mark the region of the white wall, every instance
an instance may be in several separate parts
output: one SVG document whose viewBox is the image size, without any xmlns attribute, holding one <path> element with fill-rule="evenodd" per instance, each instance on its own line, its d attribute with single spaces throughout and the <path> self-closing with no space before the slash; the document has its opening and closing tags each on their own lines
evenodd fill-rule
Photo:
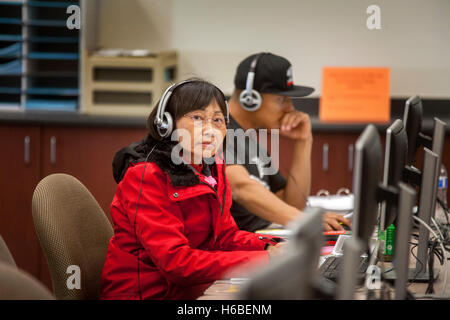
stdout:
<svg viewBox="0 0 450 320">
<path fill-rule="evenodd" d="M 194 75 L 204 77 L 218 84 L 225 92 L 230 93 L 233 87 L 233 77 L 237 64 L 248 55 L 261 51 L 268 51 L 287 57 L 293 65 L 295 83 L 315 86 L 314 96 L 320 95 L 321 71 L 324 66 L 386 66 L 391 68 L 391 96 L 402 97 L 419 94 L 425 97 L 450 98 L 450 0 L 444 0 L 278 0 L 102 0 L 99 36 L 99 44 L 104 47 L 145 48 L 156 50 L 177 49 L 180 53 L 180 78 Z M 368 30 L 366 26 L 366 7 L 375 3 L 381 7 L 381 30 Z"/>
</svg>

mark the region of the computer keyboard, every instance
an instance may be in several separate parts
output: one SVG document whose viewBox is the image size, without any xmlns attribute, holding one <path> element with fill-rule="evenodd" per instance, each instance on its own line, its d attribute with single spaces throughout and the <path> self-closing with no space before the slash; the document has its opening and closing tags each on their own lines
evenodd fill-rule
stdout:
<svg viewBox="0 0 450 320">
<path fill-rule="evenodd" d="M 340 265 L 342 261 L 343 256 L 328 256 L 322 264 L 319 269 L 319 273 L 324 277 L 333 281 L 337 281 L 338 277 L 339 277 Z M 369 264 L 369 260 L 367 256 L 361 256 L 360 261 L 359 270 L 360 280 L 364 279 L 366 270 L 367 270 Z"/>
</svg>

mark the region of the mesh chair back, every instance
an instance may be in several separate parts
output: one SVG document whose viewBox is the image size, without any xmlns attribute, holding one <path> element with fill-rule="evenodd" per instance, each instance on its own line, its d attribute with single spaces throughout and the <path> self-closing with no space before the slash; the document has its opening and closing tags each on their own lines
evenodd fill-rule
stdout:
<svg viewBox="0 0 450 320">
<path fill-rule="evenodd" d="M 15 267 L 17 267 L 17 266 L 13 257 L 3 238 L 0 235 L 0 263 L 5 263 Z"/>
<path fill-rule="evenodd" d="M 54 300 L 55 298 L 49 290 L 35 278 L 26 272 L 18 268 L 7 263 L 0 263 L 0 300 Z"/>
<path fill-rule="evenodd" d="M 99 205 L 87 188 L 78 179 L 66 174 L 52 174 L 41 180 L 34 191 L 32 202 L 32 211 L 34 223 L 38 237 L 46 257 L 49 268 L 55 295 L 57 299 L 99 299 L 99 284 L 101 272 L 104 264 L 109 241 L 113 234 L 112 226 Z M 80 283 L 80 289 L 76 285 Z"/>
</svg>

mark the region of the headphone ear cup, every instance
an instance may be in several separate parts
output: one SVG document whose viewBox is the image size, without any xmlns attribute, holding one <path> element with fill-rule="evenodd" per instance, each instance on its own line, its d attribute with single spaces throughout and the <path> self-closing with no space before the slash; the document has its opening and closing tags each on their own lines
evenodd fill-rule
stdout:
<svg viewBox="0 0 450 320">
<path fill-rule="evenodd" d="M 259 109 L 262 103 L 262 98 L 259 92 L 253 89 L 252 89 L 250 93 L 249 92 L 245 90 L 241 92 L 240 97 L 240 102 L 242 107 L 246 110 L 251 112 L 255 111 Z"/>
<path fill-rule="evenodd" d="M 162 138 L 164 138 L 169 137 L 173 130 L 173 120 L 169 112 L 164 112 L 162 121 L 163 120 L 161 125 L 157 126 L 157 130 L 159 134 Z"/>
</svg>

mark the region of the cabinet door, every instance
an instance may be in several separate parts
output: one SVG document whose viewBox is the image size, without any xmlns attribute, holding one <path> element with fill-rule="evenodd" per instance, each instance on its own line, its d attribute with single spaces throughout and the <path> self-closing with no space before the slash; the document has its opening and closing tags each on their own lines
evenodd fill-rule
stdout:
<svg viewBox="0 0 450 320">
<path fill-rule="evenodd" d="M 311 157 L 311 169 L 312 173 L 310 194 L 315 195 L 319 190 L 324 189 L 334 194 L 341 188 L 346 188 L 352 191 L 352 179 L 354 163 L 355 143 L 359 135 L 355 133 L 318 132 L 313 134 L 314 138 Z M 286 178 L 293 162 L 293 141 L 285 138 L 280 138 L 280 170 Z"/>
<path fill-rule="evenodd" d="M 82 182 L 93 195 L 110 220 L 109 209 L 116 188 L 116 183 L 113 178 L 112 171 L 112 163 L 114 155 L 117 151 L 135 141 L 142 139 L 146 133 L 146 129 L 102 128 L 70 127 L 45 127 L 42 134 L 43 144 L 42 153 L 43 151 L 43 177 L 53 173 L 66 173 L 72 175 Z"/>
<path fill-rule="evenodd" d="M 33 223 L 31 209 L 32 196 L 40 177 L 40 128 L 36 126 L 24 126 L 0 125 L 0 149 L 2 153 L 0 160 L 0 232 L 11 252 L 19 268 L 23 269 L 39 279 L 41 251 Z"/>
<path fill-rule="evenodd" d="M 319 190 L 323 189 L 327 190 L 330 194 L 335 194 L 341 188 L 348 188 L 351 192 L 352 186 L 352 178 L 354 163 L 354 144 L 357 137 L 353 134 L 349 133 L 323 133 L 315 134 L 312 155 L 312 173 L 311 194 L 316 194 Z"/>
</svg>

